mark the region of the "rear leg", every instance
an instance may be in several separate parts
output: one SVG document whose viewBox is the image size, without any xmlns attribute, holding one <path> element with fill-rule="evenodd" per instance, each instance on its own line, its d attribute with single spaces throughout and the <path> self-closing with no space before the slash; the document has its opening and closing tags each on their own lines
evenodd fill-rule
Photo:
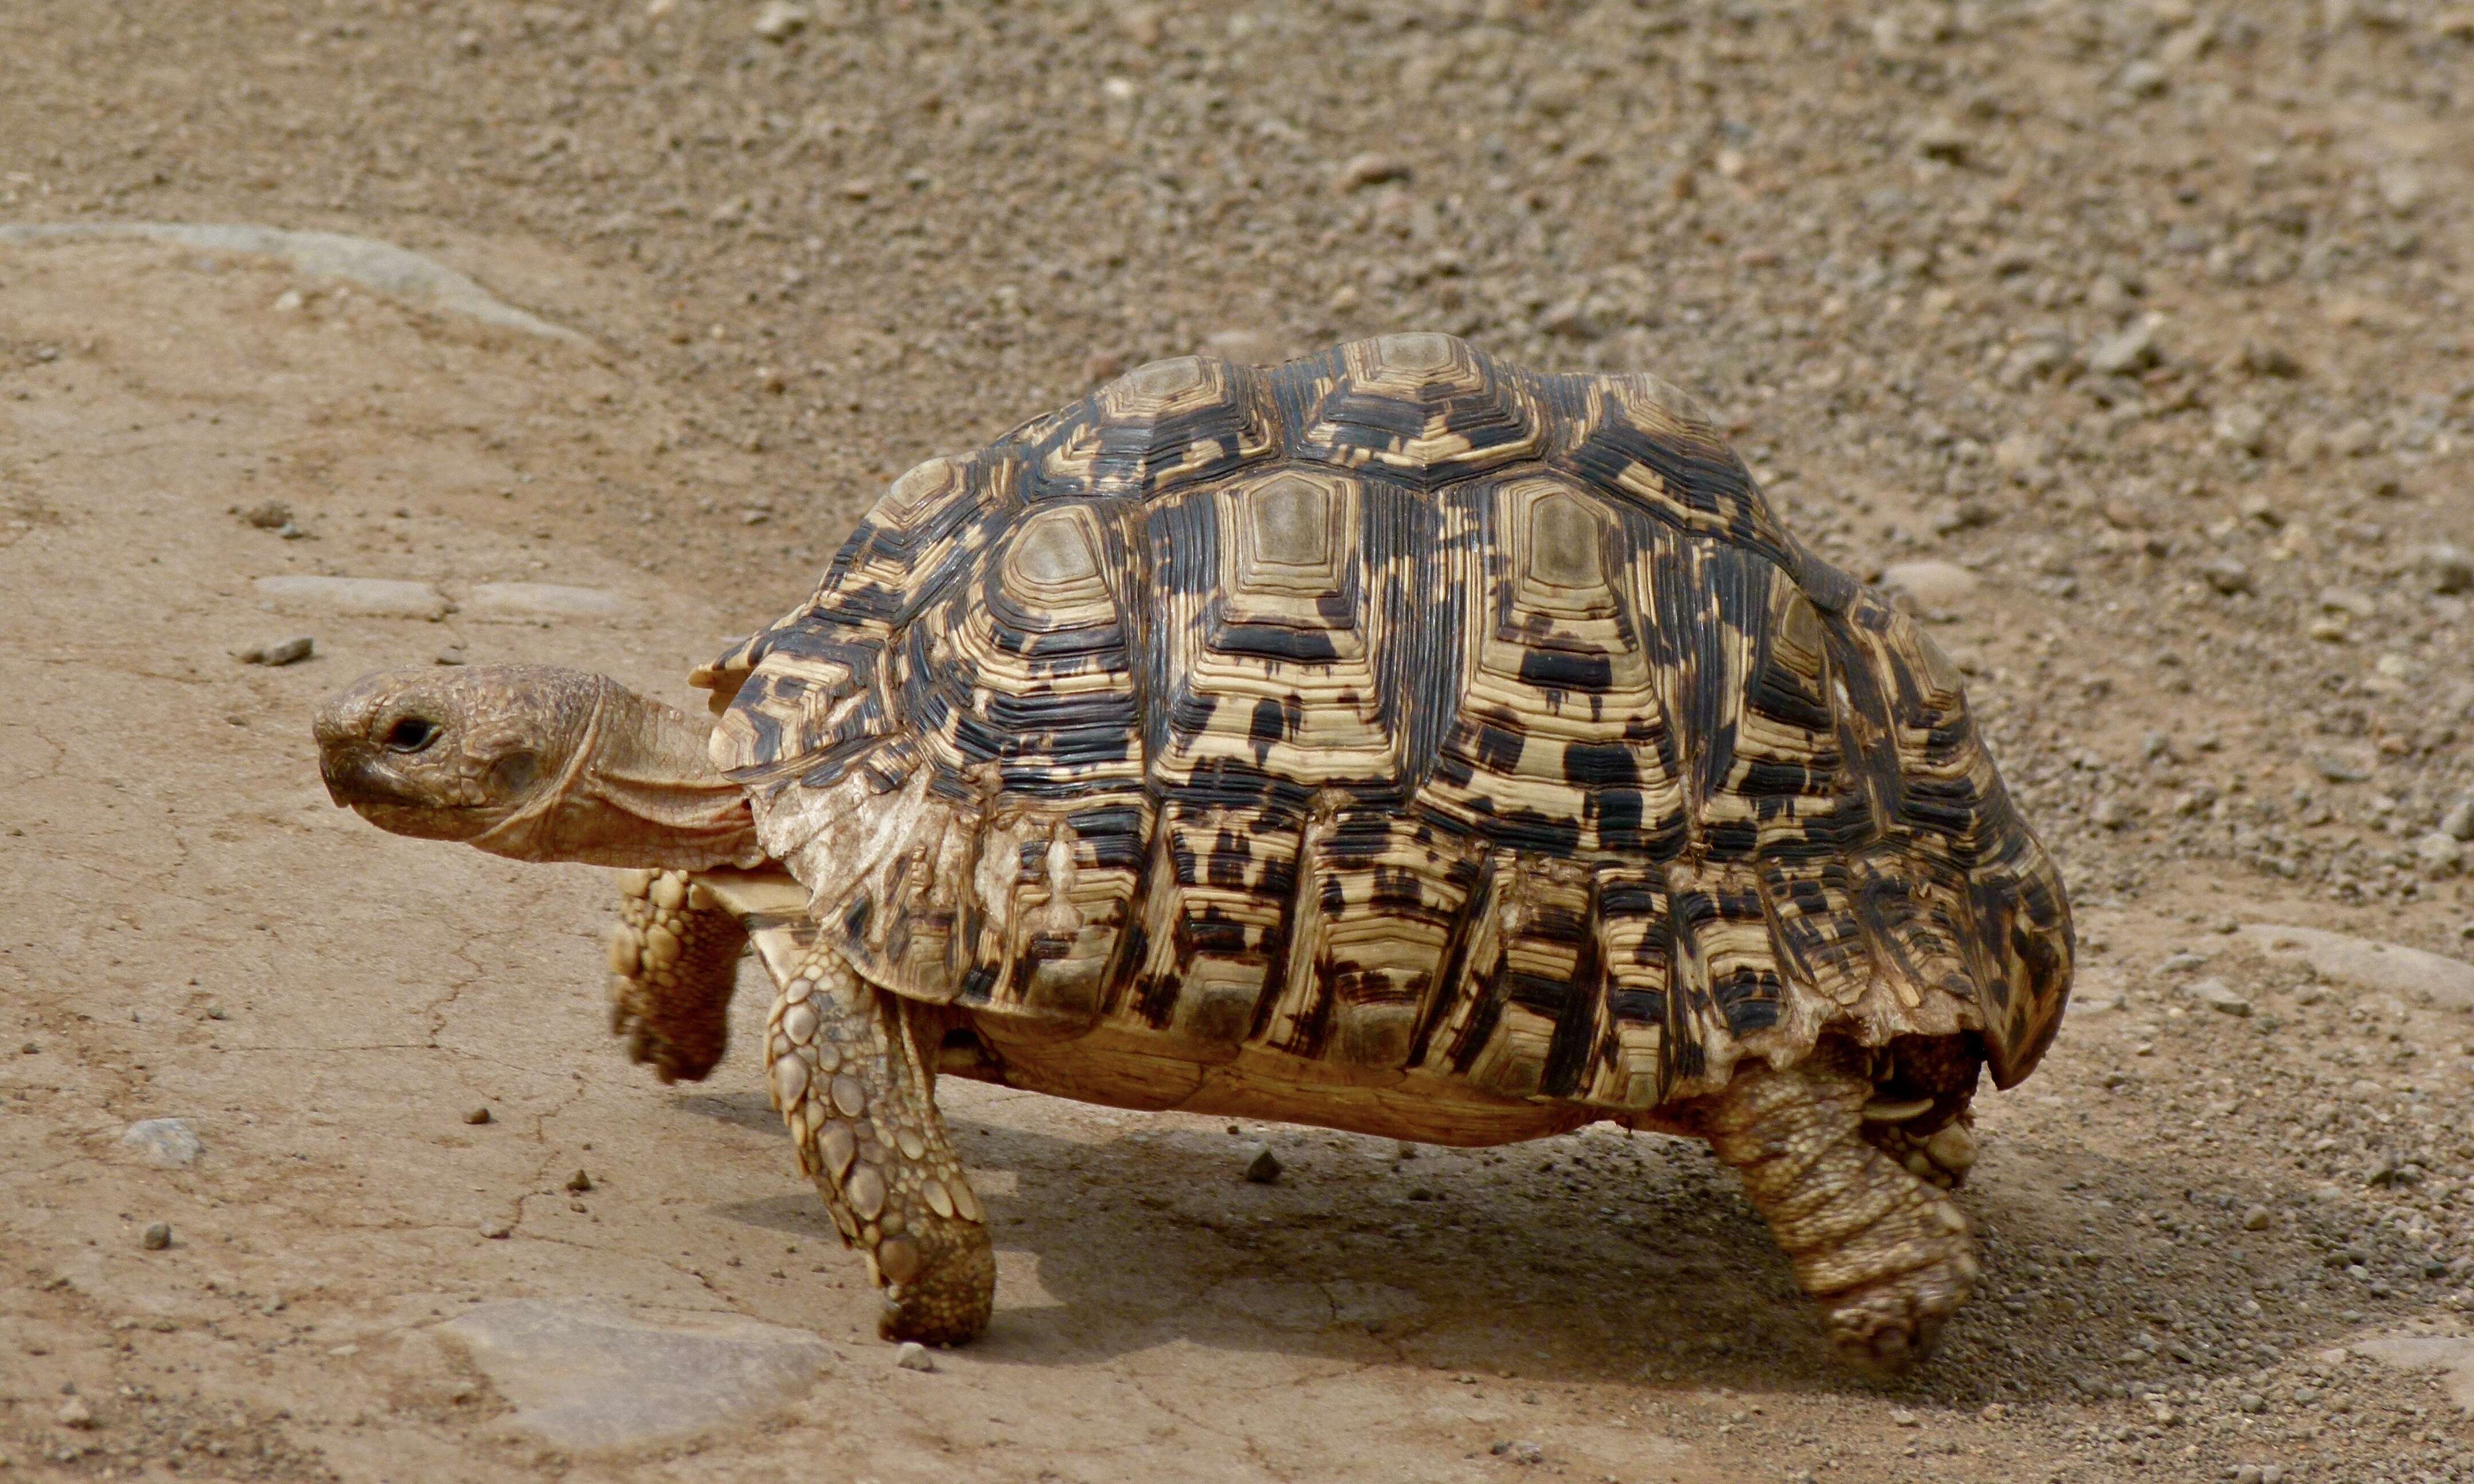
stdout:
<svg viewBox="0 0 2474 1484">
<path fill-rule="evenodd" d="M 1790 1258 L 1799 1284 L 1822 1304 L 1826 1329 L 1842 1355 L 1860 1365 L 1891 1373 L 1904 1370 L 1928 1353 L 1943 1324 L 1969 1296 L 1978 1273 L 1966 1219 L 1940 1191 L 1879 1150 L 1866 1137 L 1863 1111 L 1875 1089 L 1871 1080 L 1819 1052 L 1783 1072 L 1756 1064 L 1710 1103 L 1704 1126 L 1715 1153 L 1742 1177 L 1748 1195 Z"/>
<path fill-rule="evenodd" d="M 720 1062 L 727 1044 L 727 1013 L 748 935 L 738 915 L 717 905 L 684 871 L 622 873 L 619 922 L 611 935 L 609 993 L 612 1033 L 625 1038 L 632 1062 L 651 1065 L 662 1083 L 701 1080 Z"/>
<path fill-rule="evenodd" d="M 1981 1048 L 1973 1036 L 1904 1037 L 1870 1054 L 1869 1076 L 1875 1086 L 1863 1111 L 1865 1138 L 1913 1174 L 1947 1190 L 1962 1186 L 1977 1155 L 1971 1101 L 1983 1065 Z"/>
<path fill-rule="evenodd" d="M 946 1345 L 968 1340 L 985 1328 L 992 1307 L 996 1268 L 985 1219 L 933 1100 L 934 1044 L 923 1053 L 916 1026 L 898 998 L 865 982 L 827 946 L 813 946 L 796 960 L 767 1022 L 766 1048 L 772 1095 L 796 1141 L 802 1167 L 815 1182 L 845 1242 L 861 1250 L 886 1300 L 878 1327 L 883 1338 Z"/>
</svg>

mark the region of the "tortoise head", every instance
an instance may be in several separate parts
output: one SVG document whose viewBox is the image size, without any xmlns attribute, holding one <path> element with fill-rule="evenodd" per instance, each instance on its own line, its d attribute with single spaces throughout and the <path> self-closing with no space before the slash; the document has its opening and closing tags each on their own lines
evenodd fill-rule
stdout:
<svg viewBox="0 0 2474 1484">
<path fill-rule="evenodd" d="M 320 706 L 313 720 L 322 774 L 332 801 L 391 833 L 463 842 L 512 858 L 693 870 L 761 861 L 743 794 L 705 755 L 706 729 L 667 706 L 647 700 L 598 675 L 544 666 L 399 669 L 368 675 Z"/>
<path fill-rule="evenodd" d="M 474 841 L 532 809 L 572 771 L 598 707 L 602 678 L 578 672 L 521 666 L 389 670 L 365 677 L 320 706 L 313 722 L 323 778 L 333 801 L 390 832 L 424 838 Z"/>
</svg>

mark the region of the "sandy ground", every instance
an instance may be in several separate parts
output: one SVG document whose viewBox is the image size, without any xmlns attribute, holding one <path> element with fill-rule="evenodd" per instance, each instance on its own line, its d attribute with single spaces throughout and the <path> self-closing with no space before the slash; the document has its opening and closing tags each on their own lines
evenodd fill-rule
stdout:
<svg viewBox="0 0 2474 1484">
<path fill-rule="evenodd" d="M 2474 18 L 2431 5 L 1583 8 L 1559 4 L 980 8 L 818 3 L 777 40 L 743 5 L 383 4 L 0 9 L 0 222 L 239 221 L 369 234 L 428 252 L 592 345 L 523 336 L 238 255 L 120 242 L 0 248 L 0 1477 L 1113 1479 L 2052 1480 L 2474 1477 L 2463 1334 L 2474 1237 L 2474 993 L 2432 965 L 2393 977 L 2275 952 L 2244 924 L 2297 923 L 2462 959 L 2474 922 L 2457 833 L 2471 833 L 2474 373 L 2465 309 Z M 590 664 L 663 695 L 724 638 L 787 608 L 887 475 L 1043 410 L 1122 365 L 1207 346 L 1252 357 L 1411 325 L 1447 328 L 1535 365 L 1657 369 L 1720 406 L 1790 519 L 1854 569 L 1904 581 L 1964 668 L 2006 772 L 2074 882 L 2086 970 L 2053 1056 L 2021 1090 L 1981 1102 L 1984 1153 L 1969 1193 L 1989 1274 L 1930 1368 L 1886 1389 L 1835 1371 L 1758 1225 L 1699 1149 L 1599 1134 L 1479 1154 L 1080 1107 L 960 1086 L 949 1110 L 1000 1236 L 1001 1312 L 985 1342 L 901 1372 L 743 1058 L 699 1088 L 660 1089 L 602 1034 L 603 878 L 382 837 L 326 803 L 304 726 L 313 701 L 369 667 L 450 657 Z M 525 1298 L 669 1330 L 757 1320 L 825 1343 L 747 1415 L 614 1453 L 546 1434 L 521 1384 L 447 1326 Z M 255 586 L 290 574 L 428 583 L 443 616 L 353 613 Z M 118 1142 L 149 1117 L 184 1119 L 203 1152 L 164 1168 Z M 623 598 L 612 613 L 545 610 L 503 583 L 567 584 Z M 232 654 L 300 634 L 315 654 L 277 668 Z M 1238 1177 L 1258 1139 L 1287 1163 L 1274 1185 Z"/>
</svg>

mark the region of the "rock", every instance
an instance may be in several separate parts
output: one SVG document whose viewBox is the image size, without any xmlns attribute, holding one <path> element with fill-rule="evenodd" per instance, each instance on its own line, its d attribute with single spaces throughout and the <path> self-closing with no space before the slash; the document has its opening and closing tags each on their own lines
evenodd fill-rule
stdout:
<svg viewBox="0 0 2474 1484">
<path fill-rule="evenodd" d="M 2046 442 L 2032 433 L 2017 432 L 2004 437 L 1997 443 L 1992 452 L 1993 465 L 2001 472 L 2015 479 L 2024 479 L 2050 462 L 2050 452 Z"/>
<path fill-rule="evenodd" d="M 202 1142 L 181 1118 L 158 1118 L 139 1121 L 129 1126 L 118 1139 L 121 1145 L 135 1152 L 149 1163 L 167 1168 L 185 1167 L 194 1163 L 203 1151 Z"/>
<path fill-rule="evenodd" d="M 804 28 L 810 19 L 810 13 L 804 6 L 786 0 L 770 0 L 759 12 L 752 24 L 753 33 L 762 39 L 778 43 L 786 41 Z"/>
<path fill-rule="evenodd" d="M 2302 365 L 2281 347 L 2249 342 L 2243 347 L 2239 360 L 2240 368 L 2248 374 L 2284 379 L 2298 378 L 2303 372 Z"/>
<path fill-rule="evenodd" d="M 2455 1009 L 2474 1008 L 2474 965 L 2418 949 L 2376 943 L 2317 928 L 2256 923 L 2244 925 L 2242 935 L 2268 957 L 2305 963 L 2322 977 L 2349 986 L 2397 994 L 2411 1002 Z"/>
<path fill-rule="evenodd" d="M 2183 994 L 2213 1010 L 2239 1017 L 2248 1017 L 2252 1012 L 2251 1002 L 2220 980 L 2212 976 L 2191 980 L 2181 987 Z"/>
<path fill-rule="evenodd" d="M 934 1361 L 925 1346 L 917 1342 L 907 1341 L 898 1345 L 894 1357 L 894 1364 L 899 1368 L 910 1371 L 928 1373 L 936 1370 Z"/>
<path fill-rule="evenodd" d="M 2415 567 L 2435 593 L 2448 595 L 2462 593 L 2474 588 L 2474 553 L 2452 543 L 2438 542 L 2422 546 L 2414 555 Z"/>
<path fill-rule="evenodd" d="M 2243 1230 L 2249 1232 L 2258 1232 L 2269 1230 L 2272 1219 L 2270 1211 L 2264 1206 L 2254 1205 L 2246 1210 L 2242 1223 Z"/>
<path fill-rule="evenodd" d="M 1536 1465 L 1544 1462 L 1545 1454 L 1541 1446 L 1532 1441 L 1524 1440 L 1501 1440 L 1492 1445 L 1490 1450 L 1492 1454 L 1519 1465 Z"/>
<path fill-rule="evenodd" d="M 2255 589 L 2255 580 L 2249 568 L 2239 561 L 2230 557 L 2219 557 L 2200 563 L 2199 571 L 2210 586 L 2220 594 L 2228 596 L 2250 592 Z"/>
<path fill-rule="evenodd" d="M 2268 443 L 2268 420 L 2266 413 L 2253 403 L 2237 403 L 2219 410 L 2213 422 L 2213 433 L 2219 443 L 2233 451 L 2258 457 L 2265 452 Z"/>
<path fill-rule="evenodd" d="M 1356 156 L 1344 164 L 1338 175 L 1338 183 L 1344 191 L 1353 191 L 1409 178 L 1411 170 L 1407 163 L 1392 156 L 1376 153 L 1367 153 Z"/>
<path fill-rule="evenodd" d="M 2140 57 L 2124 64 L 2115 76 L 2114 85 L 2124 96 L 2135 99 L 2146 99 L 2160 96 L 2170 89 L 2171 80 L 2171 73 L 2159 60 Z"/>
<path fill-rule="evenodd" d="M 578 1167 L 565 1184 L 564 1188 L 570 1193 L 575 1194 L 587 1193 L 594 1188 L 594 1183 L 586 1170 Z"/>
<path fill-rule="evenodd" d="M 2462 1411 L 2474 1412 L 2474 1335 L 2388 1335 L 2351 1342 L 2343 1349 L 2353 1354 L 2406 1372 L 2444 1372 L 2443 1385 L 2452 1401 Z"/>
<path fill-rule="evenodd" d="M 2090 371 L 2101 375 L 2124 375 L 2135 374 L 2160 364 L 2162 357 L 2154 337 L 2162 318 L 2149 313 L 2116 333 L 2096 342 L 2087 351 L 2086 365 Z"/>
<path fill-rule="evenodd" d="M 314 649 L 314 638 L 308 635 L 296 635 L 288 638 L 255 645 L 234 652 L 234 658 L 242 663 L 277 667 L 298 662 L 310 657 Z"/>
<path fill-rule="evenodd" d="M 1284 1166 L 1269 1146 L 1257 1144 L 1253 1147 L 1243 1168 L 1244 1177 L 1249 1183 L 1267 1184 L 1276 1182 Z"/>
<path fill-rule="evenodd" d="M 242 224 L 137 223 L 0 223 L 0 245 L 85 239 L 138 238 L 210 251 L 272 256 L 313 277 L 340 278 L 389 296 L 501 327 L 585 347 L 593 345 L 589 338 L 501 302 L 471 278 L 423 255 L 383 241 L 321 231 L 297 231 Z"/>
<path fill-rule="evenodd" d="M 484 1238 L 494 1240 L 504 1240 L 511 1238 L 514 1228 L 512 1222 L 504 1218 L 488 1218 L 479 1224 L 477 1231 Z"/>
<path fill-rule="evenodd" d="M 55 1419 L 61 1425 L 77 1429 L 89 1429 L 95 1425 L 95 1417 L 89 1405 L 83 1397 L 70 1396 L 55 1413 Z"/>
<path fill-rule="evenodd" d="M 2350 783 L 2367 781 L 2372 776 L 2370 769 L 2360 761 L 2336 754 L 2319 754 L 2311 758 L 2311 765 L 2326 780 L 2333 783 Z"/>
<path fill-rule="evenodd" d="M 2444 830 L 2433 830 L 2418 837 L 2413 844 L 2413 853 L 2423 865 L 2436 874 L 2453 873 L 2463 865 L 2465 849 L 2459 839 Z"/>
<path fill-rule="evenodd" d="M 1947 116 L 1937 116 L 1927 121 L 1917 128 L 1912 137 L 1912 147 L 1920 156 L 1954 164 L 1964 163 L 1975 149 L 1976 137 L 1973 132 Z"/>
<path fill-rule="evenodd" d="M 2438 828 L 2453 839 L 2461 841 L 2474 840 L 2474 798 L 2462 799 L 2446 810 L 2439 821 Z"/>
<path fill-rule="evenodd" d="M 251 508 L 242 515 L 242 518 L 253 527 L 267 530 L 279 530 L 295 524 L 294 515 L 287 503 L 278 500 L 270 500 Z"/>
<path fill-rule="evenodd" d="M 600 588 L 544 583 L 512 582 L 477 585 L 468 591 L 461 606 L 468 613 L 480 616 L 617 617 L 631 611 L 632 606 L 622 595 Z"/>
<path fill-rule="evenodd" d="M 1947 608 L 1978 589 L 1981 581 L 1972 572 L 1951 562 L 1928 560 L 1892 563 L 1883 569 L 1880 585 L 1895 593 L 1903 593 L 1922 608 Z"/>
<path fill-rule="evenodd" d="M 140 1248 L 149 1251 L 161 1251 L 167 1249 L 172 1243 L 172 1229 L 168 1223 L 158 1221 L 148 1224 L 142 1231 L 140 1236 Z"/>
<path fill-rule="evenodd" d="M 485 1106 L 477 1106 L 467 1111 L 462 1116 L 462 1121 L 469 1125 L 486 1125 L 493 1121 L 491 1111 Z"/>
<path fill-rule="evenodd" d="M 2098 802 L 2093 812 L 2092 819 L 2097 826 L 2107 830 L 2119 830 L 2127 826 L 2130 821 L 2129 808 L 2121 798 L 2106 798 Z"/>
<path fill-rule="evenodd" d="M 441 619 L 451 610 L 446 598 L 428 584 L 411 581 L 299 575 L 257 578 L 253 586 L 260 597 L 282 607 L 356 615 Z"/>
<path fill-rule="evenodd" d="M 440 1334 L 465 1347 L 477 1366 L 516 1409 L 513 1422 L 564 1450 L 618 1449 L 683 1438 L 763 1416 L 805 1397 L 832 1352 L 812 1332 L 717 1315 L 691 1328 L 643 1324 L 611 1305 L 524 1300 L 483 1304 L 439 1328 Z"/>
</svg>

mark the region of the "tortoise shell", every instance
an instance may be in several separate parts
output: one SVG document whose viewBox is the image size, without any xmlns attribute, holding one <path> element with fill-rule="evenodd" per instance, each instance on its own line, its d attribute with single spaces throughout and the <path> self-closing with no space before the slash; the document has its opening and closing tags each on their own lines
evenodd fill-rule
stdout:
<svg viewBox="0 0 2474 1484">
<path fill-rule="evenodd" d="M 2011 805 L 1965 706 L 1956 669 L 1905 615 L 1794 541 L 1706 416 L 1655 377 L 1530 374 L 1440 334 L 1358 341 L 1273 370 L 1192 357 L 1151 364 L 972 454 L 931 460 L 902 476 L 844 545 L 811 600 L 695 676 L 716 694 L 713 759 L 749 790 L 764 845 L 812 894 L 814 929 L 883 988 L 1068 1038 L 1104 1029 L 1176 1060 L 1208 1063 L 1267 1051 L 1355 1073 L 1444 1075 L 1494 1094 L 1636 1113 L 1718 1089 L 1747 1054 L 1787 1065 L 1827 1031 L 1876 1047 L 1902 1037 L 1974 1038 L 2001 1087 L 2029 1072 L 2060 1020 L 2073 943 L 2059 874 Z"/>
</svg>

